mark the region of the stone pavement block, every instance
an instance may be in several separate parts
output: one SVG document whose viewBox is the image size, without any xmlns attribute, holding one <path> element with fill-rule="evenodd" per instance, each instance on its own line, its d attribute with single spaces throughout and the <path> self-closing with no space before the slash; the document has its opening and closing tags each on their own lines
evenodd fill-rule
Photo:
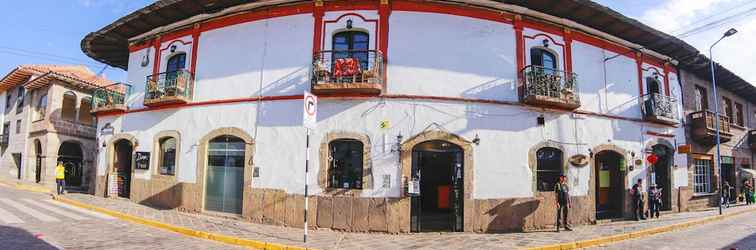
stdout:
<svg viewBox="0 0 756 250">
<path fill-rule="evenodd" d="M 336 229 L 346 230 L 351 229 L 352 225 L 352 201 L 355 200 L 351 197 L 333 197 L 333 228 Z"/>
<path fill-rule="evenodd" d="M 373 231 L 384 232 L 388 232 L 386 221 L 386 212 L 387 207 L 385 198 L 371 198 L 368 210 L 369 231 Z"/>
<path fill-rule="evenodd" d="M 323 228 L 328 228 L 332 227 L 333 223 L 333 213 L 332 215 L 333 197 L 317 197 L 318 201 L 317 202 L 317 226 Z"/>
<path fill-rule="evenodd" d="M 369 231 L 369 221 L 368 212 L 371 199 L 354 199 L 352 203 L 352 227 L 353 231 L 360 232 L 365 232 Z"/>
</svg>

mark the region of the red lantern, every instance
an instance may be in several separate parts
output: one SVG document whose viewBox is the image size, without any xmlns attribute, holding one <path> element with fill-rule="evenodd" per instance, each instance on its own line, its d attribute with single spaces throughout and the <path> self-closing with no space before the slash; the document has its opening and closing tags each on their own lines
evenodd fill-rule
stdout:
<svg viewBox="0 0 756 250">
<path fill-rule="evenodd" d="M 652 154 L 648 155 L 646 159 L 649 163 L 654 164 L 657 162 L 658 158 L 655 154 Z"/>
</svg>

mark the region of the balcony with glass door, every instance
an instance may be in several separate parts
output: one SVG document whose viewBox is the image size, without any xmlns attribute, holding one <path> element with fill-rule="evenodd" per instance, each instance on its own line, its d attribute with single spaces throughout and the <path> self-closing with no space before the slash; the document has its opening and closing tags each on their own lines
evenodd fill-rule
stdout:
<svg viewBox="0 0 756 250">
<path fill-rule="evenodd" d="M 707 110 L 705 111 L 699 111 L 690 114 L 691 126 L 691 135 L 693 140 L 703 144 L 710 145 L 716 144 L 716 125 L 715 121 L 717 121 L 715 113 Z M 720 114 L 719 119 L 720 129 L 720 142 L 724 143 L 730 141 L 733 135 L 730 130 L 730 121 L 729 117 Z"/>
<path fill-rule="evenodd" d="M 173 104 L 185 104 L 192 101 L 193 93 L 194 78 L 191 72 L 184 69 L 173 71 L 165 72 L 149 76 L 147 78 L 144 101 L 144 105 L 150 107 Z"/>
<path fill-rule="evenodd" d="M 643 118 L 647 121 L 671 125 L 678 124 L 677 101 L 675 97 L 667 96 L 657 93 L 652 93 L 643 96 L 642 99 L 643 103 L 642 108 Z"/>
<path fill-rule="evenodd" d="M 572 110 L 577 109 L 580 105 L 577 78 L 577 74 L 558 70 L 553 68 L 534 65 L 530 65 L 521 70 L 521 78 L 523 90 L 522 102 L 528 105 L 542 107 Z"/>
<path fill-rule="evenodd" d="M 124 83 L 117 83 L 112 85 L 101 87 L 94 90 L 92 96 L 92 108 L 91 113 L 94 114 L 114 112 L 124 112 L 128 109 L 126 101 L 129 95 L 130 97 L 132 85 Z"/>
<path fill-rule="evenodd" d="M 328 50 L 316 53 L 313 57 L 311 88 L 312 92 L 317 95 L 324 94 L 349 94 L 378 95 L 382 93 L 384 77 L 383 56 L 380 51 L 372 50 Z"/>
</svg>

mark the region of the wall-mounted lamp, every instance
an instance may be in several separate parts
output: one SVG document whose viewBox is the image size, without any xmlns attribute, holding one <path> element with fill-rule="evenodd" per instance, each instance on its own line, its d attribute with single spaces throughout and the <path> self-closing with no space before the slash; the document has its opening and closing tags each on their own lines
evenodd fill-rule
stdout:
<svg viewBox="0 0 756 250">
<path fill-rule="evenodd" d="M 107 146 L 106 142 L 103 142 L 102 145 L 103 149 L 104 148 Z"/>
<path fill-rule="evenodd" d="M 472 141 L 472 143 L 476 144 L 474 145 L 479 145 L 480 143 L 480 139 L 478 134 L 477 133 Z"/>
<path fill-rule="evenodd" d="M 634 151 L 631 151 L 630 153 L 632 158 L 633 157 L 634 159 L 635 155 L 636 155 Z"/>
<path fill-rule="evenodd" d="M 177 47 L 176 45 L 172 45 L 170 48 L 170 52 L 173 53 L 176 51 Z"/>
<path fill-rule="evenodd" d="M 549 46 L 549 42 L 548 39 L 544 39 L 543 38 L 542 43 L 544 47 L 548 47 Z"/>
<path fill-rule="evenodd" d="M 652 75 L 654 79 L 658 80 L 659 76 L 659 73 L 657 72 L 653 72 Z"/>
<path fill-rule="evenodd" d="M 352 29 L 353 25 L 352 27 L 353 22 L 350 18 L 349 20 L 347 20 L 346 24 L 346 28 L 348 29 Z"/>
<path fill-rule="evenodd" d="M 144 55 L 140 64 L 143 68 L 144 67 L 148 66 L 150 62 L 149 58 L 150 52 L 150 48 L 148 48 L 145 55 Z"/>
<path fill-rule="evenodd" d="M 591 159 L 593 157 L 593 153 L 592 149 L 588 149 L 589 155 Z"/>
<path fill-rule="evenodd" d="M 537 117 L 537 125 L 542 126 L 546 125 L 545 124 L 545 118 L 542 114 Z"/>
</svg>

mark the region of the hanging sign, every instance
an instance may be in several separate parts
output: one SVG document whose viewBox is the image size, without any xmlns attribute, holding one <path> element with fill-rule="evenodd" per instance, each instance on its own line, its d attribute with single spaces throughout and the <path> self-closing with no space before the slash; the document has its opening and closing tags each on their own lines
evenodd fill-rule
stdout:
<svg viewBox="0 0 756 250">
<path fill-rule="evenodd" d="M 420 194 L 420 190 L 419 179 L 414 179 L 408 182 L 408 194 L 411 196 L 419 196 Z"/>
<path fill-rule="evenodd" d="M 149 164 L 150 152 L 136 152 L 135 161 L 136 162 L 135 169 L 140 169 L 145 170 L 149 169 Z"/>
<path fill-rule="evenodd" d="M 691 145 L 689 144 L 680 144 L 682 145 L 678 145 L 677 150 L 678 154 L 686 154 L 691 153 Z"/>
<path fill-rule="evenodd" d="M 578 155 L 574 155 L 569 158 L 569 162 L 574 166 L 581 167 L 587 165 L 589 161 L 588 160 L 588 156 L 587 156 L 583 154 L 576 154 Z"/>
<path fill-rule="evenodd" d="M 646 160 L 651 164 L 655 164 L 657 162 L 658 158 L 655 154 L 651 154 L 647 156 Z"/>
<path fill-rule="evenodd" d="M 309 92 L 305 91 L 304 93 L 303 114 L 303 126 L 309 129 L 313 129 L 316 127 L 317 119 L 316 120 L 317 114 L 317 103 L 318 101 L 316 96 Z"/>
</svg>

